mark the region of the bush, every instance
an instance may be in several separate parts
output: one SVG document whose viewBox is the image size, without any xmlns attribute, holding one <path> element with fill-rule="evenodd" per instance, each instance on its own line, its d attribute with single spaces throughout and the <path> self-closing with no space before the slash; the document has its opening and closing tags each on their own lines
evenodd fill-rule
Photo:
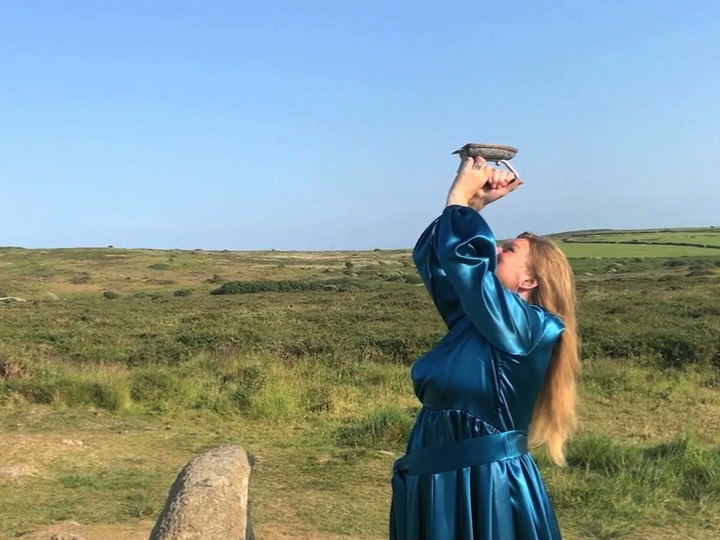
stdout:
<svg viewBox="0 0 720 540">
<path fill-rule="evenodd" d="M 309 336 L 309 337 L 293 340 L 286 343 L 281 346 L 279 352 L 284 357 L 294 357 L 296 358 L 318 356 L 324 354 L 331 354 L 335 352 L 336 347 L 336 343 L 323 336 Z"/>
<path fill-rule="evenodd" d="M 165 401 L 171 396 L 176 397 L 180 389 L 180 383 L 176 375 L 167 369 L 155 368 L 146 368 L 136 372 L 131 376 L 130 385 L 130 395 L 133 401 L 143 403 L 156 404 Z"/>
<path fill-rule="evenodd" d="M 0 379 L 7 380 L 15 378 L 23 374 L 24 370 L 23 366 L 17 362 L 11 360 L 0 352 Z"/>
<path fill-rule="evenodd" d="M 385 272 L 378 275 L 384 280 L 387 281 L 404 281 L 404 277 L 402 273 L 400 272 Z"/>
<path fill-rule="evenodd" d="M 11 389 L 32 403 L 42 404 L 93 405 L 114 412 L 128 409 L 131 403 L 127 379 L 121 374 L 93 371 L 82 373 L 72 369 L 37 369 L 31 378 L 19 379 L 16 383 L 11 385 Z"/>
<path fill-rule="evenodd" d="M 680 493 L 683 498 L 690 501 L 699 502 L 710 500 L 718 501 L 720 498 L 720 475 L 717 470 L 718 463 L 697 462 L 691 465 L 683 471 Z"/>
<path fill-rule="evenodd" d="M 647 350 L 639 336 L 633 335 L 624 335 L 608 332 L 600 335 L 590 336 L 585 336 L 581 329 L 582 353 L 584 357 L 599 357 L 622 358 L 636 357 L 641 355 Z"/>
<path fill-rule="evenodd" d="M 245 294 L 265 292 L 292 292 L 333 290 L 340 291 L 346 291 L 359 287 L 355 282 L 346 278 L 339 279 L 315 281 L 295 280 L 286 280 L 274 281 L 266 280 L 244 281 L 231 281 L 224 284 L 220 287 L 210 292 L 213 295 L 240 294 Z"/>
<path fill-rule="evenodd" d="M 684 259 L 674 258 L 666 260 L 663 264 L 663 266 L 667 268 L 673 268 L 686 266 L 688 263 L 688 261 Z"/>
<path fill-rule="evenodd" d="M 192 291 L 188 289 L 178 289 L 173 292 L 174 297 L 185 297 L 190 296 L 192 295 Z"/>
<path fill-rule="evenodd" d="M 604 313 L 609 315 L 624 314 L 628 312 L 628 306 L 625 304 L 616 304 L 614 305 L 610 305 L 605 308 Z"/>
<path fill-rule="evenodd" d="M 308 412 L 317 413 L 329 412 L 332 410 L 333 404 L 332 396 L 330 390 L 326 387 L 315 387 L 309 389 L 304 395 L 304 407 Z"/>
<path fill-rule="evenodd" d="M 148 268 L 154 270 L 167 270 L 171 268 L 170 264 L 164 263 L 154 263 L 156 264 L 149 265 Z"/>
<path fill-rule="evenodd" d="M 709 276 L 714 275 L 714 271 L 712 269 L 708 268 L 702 268 L 698 269 L 694 269 L 690 271 L 686 276 L 690 277 Z"/>
<path fill-rule="evenodd" d="M 405 283 L 412 284 L 422 284 L 424 283 L 422 278 L 417 274 L 405 274 L 404 279 L 405 277 Z"/>
<path fill-rule="evenodd" d="M 415 359 L 433 346 L 435 338 L 427 339 L 410 336 L 392 337 L 368 337 L 365 346 L 365 354 L 373 357 L 378 356 L 374 359 L 381 362 L 389 360 L 408 365 L 412 363 Z"/>
<path fill-rule="evenodd" d="M 113 291 L 107 291 L 103 292 L 103 298 L 113 300 L 111 299 L 116 299 L 120 297 L 121 296 L 117 293 Z"/>
<path fill-rule="evenodd" d="M 187 330 L 177 333 L 176 340 L 186 346 L 195 349 L 203 349 L 212 348 L 222 344 L 230 340 L 228 336 L 211 332 L 192 330 Z"/>
<path fill-rule="evenodd" d="M 703 335 L 690 332 L 683 332 L 675 330 L 667 333 L 651 334 L 646 339 L 649 351 L 659 356 L 662 367 L 680 369 L 692 364 L 696 364 L 710 359 L 711 351 L 710 343 Z"/>
<path fill-rule="evenodd" d="M 268 380 L 268 374 L 262 366 L 258 365 L 248 365 L 242 367 L 233 373 L 227 374 L 221 378 L 224 383 L 229 383 L 234 390 L 230 393 L 230 399 L 240 411 L 248 411 L 251 407 L 252 399 L 265 385 Z"/>
<path fill-rule="evenodd" d="M 150 284 L 163 286 L 168 285 L 173 285 L 177 283 L 175 280 L 169 279 L 149 279 L 145 280 L 145 282 Z"/>
<path fill-rule="evenodd" d="M 130 376 L 130 396 L 133 401 L 155 411 L 167 411 L 183 408 L 196 407 L 204 400 L 211 401 L 216 398 L 208 388 L 207 379 L 203 377 L 202 373 L 182 374 L 175 368 L 152 366 L 137 370 Z"/>
<path fill-rule="evenodd" d="M 124 410 L 128 408 L 130 404 L 130 393 L 125 380 L 119 378 L 105 381 L 98 381 L 92 382 L 87 385 L 87 389 L 91 403 L 103 409 L 113 412 Z"/>
<path fill-rule="evenodd" d="M 91 276 L 89 272 L 82 272 L 75 274 L 71 277 L 69 281 L 73 284 L 88 284 L 92 282 Z"/>
</svg>

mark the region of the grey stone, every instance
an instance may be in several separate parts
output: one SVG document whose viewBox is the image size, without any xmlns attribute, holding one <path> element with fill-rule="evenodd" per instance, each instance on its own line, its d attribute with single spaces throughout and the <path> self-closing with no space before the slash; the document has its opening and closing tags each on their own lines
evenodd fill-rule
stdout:
<svg viewBox="0 0 720 540">
<path fill-rule="evenodd" d="M 16 297 L 8 296 L 6 297 L 0 297 L 0 303 L 8 304 L 14 302 L 26 302 L 26 300 L 22 298 Z"/>
<path fill-rule="evenodd" d="M 516 154 L 518 150 L 514 147 L 494 144 L 482 143 L 469 143 L 452 153 L 459 154 L 461 159 L 464 160 L 468 157 L 474 157 L 481 156 L 487 161 L 492 161 L 511 160 Z"/>
<path fill-rule="evenodd" d="M 172 485 L 165 505 L 150 535 L 150 540 L 254 540 L 250 521 L 248 491 L 250 473 L 254 459 L 239 445 L 223 445 L 191 460 L 182 470 Z"/>
</svg>

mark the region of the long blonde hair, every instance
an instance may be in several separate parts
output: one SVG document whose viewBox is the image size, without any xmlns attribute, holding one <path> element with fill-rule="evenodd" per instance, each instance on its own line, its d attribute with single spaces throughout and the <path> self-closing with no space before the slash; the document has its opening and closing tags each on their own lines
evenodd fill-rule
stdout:
<svg viewBox="0 0 720 540">
<path fill-rule="evenodd" d="M 540 306 L 552 313 L 559 315 L 565 327 L 555 348 L 543 384 L 539 397 L 535 405 L 530 426 L 530 445 L 546 444 L 548 453 L 552 461 L 561 466 L 566 465 L 564 447 L 567 440 L 576 427 L 577 382 L 580 371 L 579 349 L 575 309 L 575 292 L 573 272 L 564 253 L 549 239 L 525 232 L 518 236 L 528 240 L 530 244 L 530 262 L 528 268 L 538 283 L 530 295 L 529 302 Z"/>
</svg>

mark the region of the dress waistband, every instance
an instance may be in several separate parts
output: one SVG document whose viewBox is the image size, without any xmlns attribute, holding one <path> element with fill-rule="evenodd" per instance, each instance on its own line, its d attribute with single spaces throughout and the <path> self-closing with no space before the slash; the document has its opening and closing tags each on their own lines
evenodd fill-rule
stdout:
<svg viewBox="0 0 720 540">
<path fill-rule="evenodd" d="M 478 465 L 519 457 L 528 452 L 527 432 L 523 431 L 508 431 L 505 432 L 425 447 L 410 452 L 395 462 L 394 471 L 411 475 L 432 474 L 461 469 Z"/>
</svg>

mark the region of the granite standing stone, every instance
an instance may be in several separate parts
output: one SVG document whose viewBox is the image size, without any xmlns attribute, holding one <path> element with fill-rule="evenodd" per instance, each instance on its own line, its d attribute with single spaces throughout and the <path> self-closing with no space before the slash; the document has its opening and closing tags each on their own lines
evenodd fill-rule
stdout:
<svg viewBox="0 0 720 540">
<path fill-rule="evenodd" d="M 253 462 L 252 457 L 239 445 L 224 445 L 196 457 L 185 466 L 172 485 L 165 505 L 150 535 L 150 540 L 254 540 L 250 522 L 248 494 L 249 477 Z"/>
</svg>

